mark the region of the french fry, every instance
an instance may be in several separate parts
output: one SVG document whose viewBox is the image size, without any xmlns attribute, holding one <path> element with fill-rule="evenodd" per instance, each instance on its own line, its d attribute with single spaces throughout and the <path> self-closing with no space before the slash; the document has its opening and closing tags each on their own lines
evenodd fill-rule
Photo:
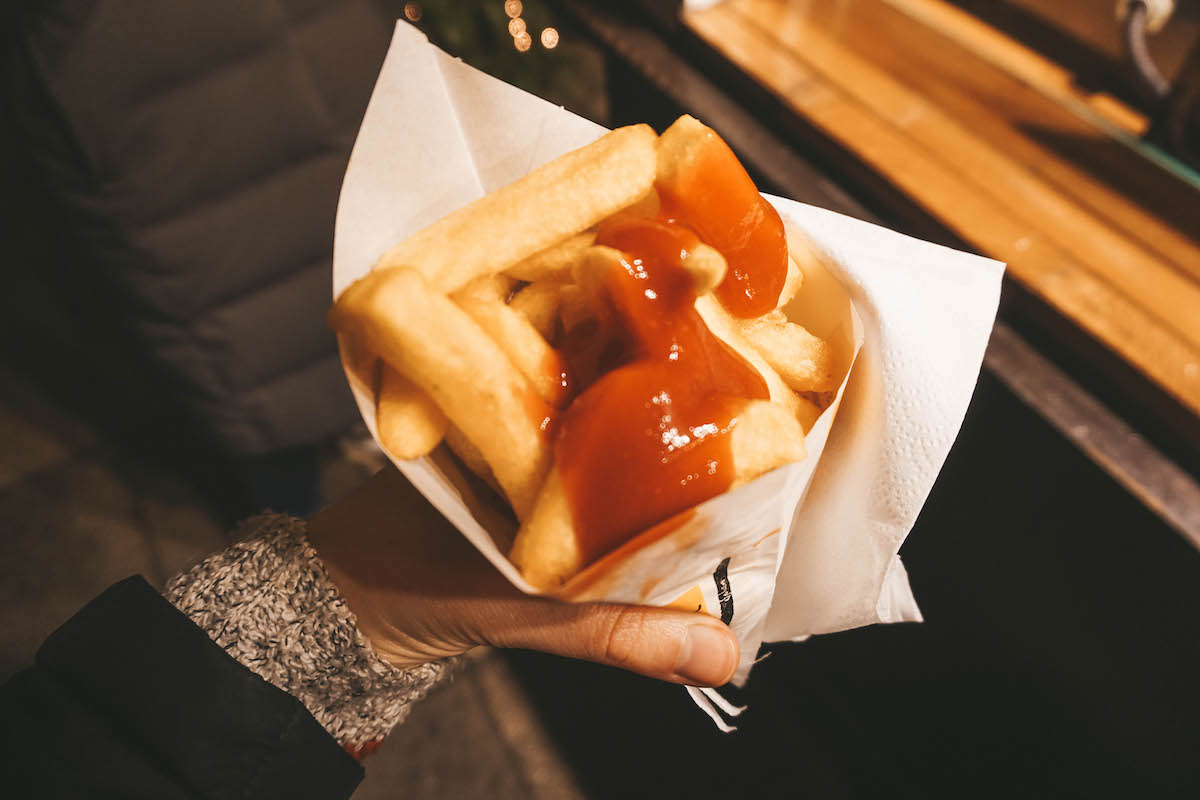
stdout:
<svg viewBox="0 0 1200 800">
<path fill-rule="evenodd" d="M 804 278 L 804 274 L 793 257 L 789 254 L 787 273 L 776 308 L 782 308 L 788 304 L 796 295 L 803 284 Z"/>
<path fill-rule="evenodd" d="M 500 346 L 514 366 L 529 380 L 542 399 L 553 408 L 562 408 L 570 398 L 565 362 L 527 318 L 504 302 L 508 292 L 508 279 L 498 276 L 487 276 L 475 280 L 450 297 L 464 311 Z"/>
<path fill-rule="evenodd" d="M 376 398 L 380 377 L 379 370 L 380 364 L 377 355 L 366 348 L 363 343 L 348 335 L 337 336 L 339 351 L 339 356 L 347 374 L 348 382 L 353 389 Z"/>
<path fill-rule="evenodd" d="M 782 465 L 804 459 L 806 455 L 804 438 L 805 432 L 795 415 L 779 404 L 767 401 L 750 401 L 738 416 L 737 421 L 730 433 L 730 451 L 735 474 L 733 486 L 740 486 Z"/>
<path fill-rule="evenodd" d="M 484 301 L 495 300 L 505 304 L 517 281 L 501 274 L 481 276 L 472 281 L 451 295 L 451 299 Z"/>
<path fill-rule="evenodd" d="M 593 244 L 595 237 L 594 232 L 584 232 L 570 237 L 524 259 L 506 269 L 505 274 L 519 280 L 533 282 L 548 280 L 561 282 L 569 279 L 572 267 L 586 249 Z"/>
<path fill-rule="evenodd" d="M 839 382 L 836 367 L 836 359 L 829 342 L 814 336 L 801 326 L 789 321 L 781 311 L 776 310 L 761 317 L 737 321 L 742 334 L 775 370 L 790 388 L 798 392 L 822 392 L 834 390 Z"/>
<path fill-rule="evenodd" d="M 681 117 L 667 129 L 659 139 L 657 147 L 657 179 L 660 183 L 674 187 L 676 191 L 687 193 L 695 190 L 691 179 L 703 171 L 696 166 L 707 156 L 711 139 L 717 135 L 709 128 L 690 116 L 686 115 Z M 814 244 L 804 234 L 794 234 L 790 237 L 787 273 L 776 307 L 781 308 L 793 299 L 803 284 L 803 265 L 811 259 L 820 258 L 819 252 Z"/>
<path fill-rule="evenodd" d="M 585 231 L 555 244 L 521 261 L 505 270 L 506 274 L 514 278 L 531 283 L 544 280 L 561 281 L 569 280 L 573 266 L 579 259 L 585 250 L 593 244 L 596 234 L 592 231 Z M 652 189 L 649 193 L 628 207 L 618 212 L 618 216 L 653 217 L 659 212 L 659 202 L 657 193 Z"/>
<path fill-rule="evenodd" d="M 564 331 L 571 331 L 584 321 L 595 317 L 596 311 L 591 301 L 592 297 L 585 293 L 581 287 L 571 284 L 563 287 L 560 293 L 559 315 Z"/>
<path fill-rule="evenodd" d="M 727 268 L 727 263 L 719 251 L 705 244 L 700 244 L 689 252 L 688 257 L 682 261 L 682 265 L 690 274 L 698 295 L 706 294 L 717 287 L 724 279 Z"/>
<path fill-rule="evenodd" d="M 445 440 L 447 446 L 472 472 L 487 483 L 500 494 L 504 493 L 492 472 L 490 467 L 479 450 L 463 432 L 455 426 L 449 424 L 446 429 Z"/>
<path fill-rule="evenodd" d="M 524 315 L 545 339 L 549 340 L 553 337 L 560 305 L 562 301 L 561 294 L 564 287 L 560 282 L 544 280 L 532 283 L 518 291 L 508 304 L 512 309 Z"/>
<path fill-rule="evenodd" d="M 807 397 L 798 393 L 796 394 L 797 402 L 794 411 L 794 416 L 806 433 L 810 431 L 817 420 L 823 412 L 822 408 Z"/>
<path fill-rule="evenodd" d="M 809 403 L 794 393 L 751 343 L 742 335 L 738 323 L 711 293 L 697 299 L 695 307 L 710 331 L 733 349 L 757 370 L 767 384 L 770 400 L 783 406 L 798 420 L 813 419 Z"/>
<path fill-rule="evenodd" d="M 793 231 L 789 238 L 789 250 L 790 258 L 788 278 L 781 296 L 779 305 L 780 309 L 793 299 L 803 281 L 803 275 L 815 266 L 825 264 L 829 258 L 824 251 L 807 235 Z M 792 268 L 794 264 L 800 275 L 801 281 L 793 285 L 793 279 Z"/>
<path fill-rule="evenodd" d="M 571 276 L 577 293 L 568 292 L 564 297 L 564 311 L 570 309 L 577 317 L 571 320 L 574 324 L 568 325 L 568 320 L 564 317 L 564 327 L 569 330 L 574 327 L 580 317 L 597 317 L 606 318 L 610 314 L 605 285 L 610 271 L 624 269 L 623 263 L 625 256 L 621 251 L 605 246 L 594 245 L 586 249 L 574 265 Z"/>
<path fill-rule="evenodd" d="M 573 266 L 571 277 L 584 294 L 595 311 L 599 311 L 604 307 L 603 294 L 604 277 L 611 269 L 624 269 L 623 262 L 628 260 L 626 255 L 615 249 L 605 246 L 595 245 L 584 250 Z M 701 243 L 692 249 L 681 263 L 683 268 L 689 273 L 698 295 L 702 295 L 710 291 L 723 280 L 727 267 L 724 257 L 715 249 Z"/>
<path fill-rule="evenodd" d="M 585 567 L 579 545 L 574 518 L 566 492 L 557 470 L 552 470 L 540 492 L 531 514 L 521 525 L 509 557 L 530 584 L 542 591 L 555 590 Z M 773 469 L 805 457 L 804 432 L 797 420 L 787 409 L 768 401 L 749 401 L 738 417 L 730 433 L 730 456 L 734 474 L 733 487 L 740 486 Z"/>
<path fill-rule="evenodd" d="M 387 451 L 397 458 L 405 460 L 423 457 L 436 447 L 446 432 L 447 419 L 428 394 L 385 362 L 381 366 L 379 389 L 376 407 L 376 423 L 380 439 Z"/>
<path fill-rule="evenodd" d="M 655 132 L 645 124 L 618 128 L 588 145 L 549 162 L 515 182 L 497 190 L 452 213 L 394 246 L 377 262 L 376 269 L 403 266 L 417 270 L 434 289 L 449 293 L 479 276 L 501 272 L 524 259 L 586 229 L 644 197 L 651 190 L 655 174 Z"/>
<path fill-rule="evenodd" d="M 529 513 L 550 466 L 551 448 L 544 433 L 552 412 L 496 343 L 458 306 L 429 287 L 422 275 L 414 269 L 375 270 L 343 292 L 329 313 L 332 328 L 359 338 L 382 359 L 428 393 L 449 420 L 478 448 L 520 520 Z"/>
<path fill-rule="evenodd" d="M 682 181 L 685 185 L 690 185 L 691 178 L 698 173 L 693 164 L 699 158 L 709 138 L 715 134 L 707 127 L 689 115 L 680 116 L 658 139 L 656 150 L 656 178 L 659 183 L 670 186 Z"/>
<path fill-rule="evenodd" d="M 654 217 L 658 215 L 661 207 L 660 199 L 656 190 L 652 188 L 647 194 L 619 212 L 620 216 L 645 217 Z"/>
<path fill-rule="evenodd" d="M 578 543 L 573 514 L 565 488 L 557 470 L 552 470 L 544 484 L 530 515 L 520 526 L 509 556 L 527 582 L 539 590 L 544 591 L 555 589 L 585 566 Z"/>
<path fill-rule="evenodd" d="M 385 364 L 357 338 L 341 334 L 338 338 L 341 359 L 347 371 L 350 384 L 357 391 L 371 395 L 375 399 L 377 432 L 384 447 L 395 457 L 406 460 L 422 457 L 432 451 L 441 440 L 446 426 L 446 418 L 428 396 Z"/>
</svg>

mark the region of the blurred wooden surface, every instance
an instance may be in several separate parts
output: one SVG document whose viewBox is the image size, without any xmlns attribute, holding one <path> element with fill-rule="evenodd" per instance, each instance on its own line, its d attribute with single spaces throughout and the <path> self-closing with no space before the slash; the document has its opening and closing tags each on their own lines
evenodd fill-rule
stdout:
<svg viewBox="0 0 1200 800">
<path fill-rule="evenodd" d="M 979 252 L 1007 262 L 1011 276 L 1116 353 L 1194 413 L 1200 414 L 1200 201 L 1200 193 L 1112 138 L 1093 124 L 1097 121 L 1067 109 L 1062 93 L 1071 87 L 1051 72 L 1052 83 L 1039 82 L 1037 64 L 1016 48 L 1006 53 L 1003 37 L 983 30 L 939 0 L 844 0 L 816 3 L 799 0 L 734 0 L 685 16 L 685 23 L 713 48 Z M 1102 106 L 1088 105 L 1102 119 Z"/>
</svg>

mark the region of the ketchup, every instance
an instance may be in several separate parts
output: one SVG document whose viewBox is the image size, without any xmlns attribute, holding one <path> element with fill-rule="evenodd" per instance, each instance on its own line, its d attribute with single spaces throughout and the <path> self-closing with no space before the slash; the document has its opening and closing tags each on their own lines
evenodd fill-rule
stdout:
<svg viewBox="0 0 1200 800">
<path fill-rule="evenodd" d="M 644 529 L 728 489 L 733 478 L 728 434 L 748 399 L 768 399 L 768 389 L 760 374 L 710 331 L 694 308 L 696 293 L 682 262 L 700 241 L 695 232 L 671 219 L 616 219 L 602 226 L 595 242 L 624 252 L 623 266 L 602 277 L 613 319 L 561 344 L 576 377 L 600 374 L 557 419 L 556 463 L 572 509 L 584 563 L 590 562 Z M 758 253 L 746 245 L 737 252 Z"/>
<path fill-rule="evenodd" d="M 733 152 L 715 132 L 705 128 L 707 136 L 693 151 L 688 168 L 656 182 L 663 216 L 683 221 L 698 233 L 703 241 L 721 252 L 728 264 L 727 276 L 714 292 L 732 315 L 743 318 L 761 316 L 776 307 L 787 277 L 788 255 L 785 231 L 779 214 L 761 195 Z"/>
</svg>

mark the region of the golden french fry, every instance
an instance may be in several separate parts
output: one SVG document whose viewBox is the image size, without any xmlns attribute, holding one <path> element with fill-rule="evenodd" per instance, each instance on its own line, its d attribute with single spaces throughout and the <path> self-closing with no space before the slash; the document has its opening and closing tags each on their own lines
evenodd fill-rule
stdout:
<svg viewBox="0 0 1200 800">
<path fill-rule="evenodd" d="M 596 236 L 593 232 L 584 232 L 570 237 L 530 256 L 507 268 L 505 274 L 522 281 L 534 282 L 546 280 L 564 281 L 569 279 L 572 267 L 585 249 L 592 245 Z"/>
<path fill-rule="evenodd" d="M 379 370 L 380 364 L 377 355 L 366 348 L 363 343 L 348 335 L 337 336 L 340 360 L 347 374 L 348 382 L 352 389 L 373 397 L 377 397 L 380 375 Z"/>
<path fill-rule="evenodd" d="M 821 407 L 808 398 L 803 395 L 797 394 L 797 407 L 795 411 L 795 417 L 806 433 L 810 431 L 823 411 Z"/>
<path fill-rule="evenodd" d="M 570 398 L 565 362 L 527 318 L 504 302 L 508 294 L 507 279 L 500 276 L 487 276 L 475 280 L 451 296 L 452 300 L 476 322 L 506 354 L 511 362 L 531 383 L 542 399 L 553 408 L 562 408 Z"/>
<path fill-rule="evenodd" d="M 660 199 L 656 190 L 652 188 L 646 195 L 619 212 L 621 216 L 644 217 L 648 218 L 658 216 L 661 206 Z"/>
<path fill-rule="evenodd" d="M 552 470 L 540 492 L 531 514 L 522 523 L 509 556 L 529 584 L 542 591 L 555 590 L 586 566 L 579 548 L 573 512 L 557 470 Z M 730 457 L 734 475 L 732 486 L 740 486 L 769 471 L 790 462 L 802 460 L 805 456 L 804 432 L 796 418 L 785 408 L 768 401 L 749 401 L 738 417 L 730 433 Z"/>
<path fill-rule="evenodd" d="M 738 323 L 711 293 L 697 299 L 695 307 L 710 331 L 733 349 L 761 374 L 768 387 L 770 400 L 783 406 L 798 420 L 811 417 L 804 400 L 789 388 L 780 376 L 767 362 L 752 344 L 742 335 Z"/>
<path fill-rule="evenodd" d="M 825 265 L 829 257 L 808 235 L 793 230 L 789 236 L 789 253 L 790 259 L 788 277 L 778 305 L 780 309 L 794 298 L 803 281 L 803 275 L 816 265 Z M 793 284 L 793 267 L 799 274 L 800 280 Z"/>
<path fill-rule="evenodd" d="M 697 208 L 696 200 L 710 201 L 709 194 L 721 193 L 723 202 L 710 207 L 702 233 L 706 240 L 729 255 L 733 252 L 729 247 L 740 247 L 744 242 L 733 232 L 739 223 L 737 218 L 726 215 L 720 210 L 723 204 L 734 202 L 745 211 L 757 203 L 760 209 L 766 206 L 750 178 L 740 166 L 736 157 L 715 132 L 692 117 L 685 115 L 677 119 L 658 140 L 656 186 L 668 208 L 673 209 L 677 206 Z M 774 307 L 786 305 L 796 294 L 803 280 L 803 262 L 797 265 L 789 255 L 783 286 Z M 741 292 L 724 293 L 742 280 L 741 274 L 751 263 L 738 263 L 739 256 L 734 255 L 732 282 L 718 292 L 727 303 Z M 802 235 L 792 236 L 799 251 L 816 250 Z M 720 175 L 713 184 L 711 175 Z M 766 247 L 766 239 L 758 243 Z M 748 309 L 737 314 L 743 316 Z"/>
<path fill-rule="evenodd" d="M 563 299 L 564 313 L 569 310 L 577 316 L 571 320 L 574 324 L 567 324 L 568 320 L 564 316 L 564 327 L 569 330 L 583 317 L 606 317 L 609 313 L 605 284 L 611 270 L 622 270 L 625 255 L 618 250 L 605 246 L 593 245 L 582 252 L 572 269 L 571 277 L 578 292 L 566 292 Z"/>
<path fill-rule="evenodd" d="M 780 376 L 789 387 L 798 392 L 821 392 L 835 390 L 839 382 L 835 356 L 829 342 L 814 336 L 801 326 L 789 321 L 781 311 L 776 310 L 761 317 L 738 321 L 739 330 Z"/>
<path fill-rule="evenodd" d="M 781 291 L 779 299 L 777 303 L 777 308 L 782 308 L 788 304 L 796 295 L 803 284 L 804 278 L 804 274 L 793 257 L 789 253 L 787 273 L 784 285 Z"/>
<path fill-rule="evenodd" d="M 427 392 L 446 416 L 477 447 L 499 483 L 519 519 L 523 519 L 531 509 L 550 465 L 551 448 L 544 432 L 552 412 L 501 349 L 464 311 L 443 295 L 431 290 L 422 275 L 414 269 L 375 270 L 343 292 L 330 311 L 329 322 L 334 329 L 359 338 L 386 362 Z"/>
<path fill-rule="evenodd" d="M 490 467 L 479 450 L 463 432 L 455 426 L 448 424 L 445 435 L 445 442 L 452 452 L 476 475 L 487 483 L 500 494 L 504 493 L 494 476 Z"/>
<path fill-rule="evenodd" d="M 739 486 L 785 464 L 802 460 L 806 457 L 805 432 L 797 418 L 786 408 L 771 401 L 749 401 L 738 417 L 737 421 L 730 433 L 730 452 L 735 475 L 733 486 Z"/>
<path fill-rule="evenodd" d="M 711 130 L 690 115 L 682 115 L 658 138 L 656 146 L 656 178 L 664 184 L 670 185 L 676 182 L 680 175 L 690 176 L 696 173 L 694 162 L 701 154 L 710 137 L 715 135 Z"/>
<path fill-rule="evenodd" d="M 727 263 L 719 251 L 705 244 L 700 244 L 689 252 L 688 257 L 682 261 L 682 265 L 691 275 L 698 296 L 709 292 L 721 283 L 726 275 Z"/>
<path fill-rule="evenodd" d="M 377 355 L 352 336 L 338 335 L 341 359 L 346 368 L 351 386 L 358 391 L 371 395 L 375 399 L 377 432 L 384 447 L 396 458 L 409 459 L 422 457 L 434 449 L 442 438 L 446 425 L 446 418 L 428 396 L 381 361 Z"/>
<path fill-rule="evenodd" d="M 594 245 L 584 250 L 573 265 L 571 277 L 591 304 L 594 311 L 601 312 L 604 306 L 603 295 L 603 285 L 609 270 L 622 269 L 627 257 L 617 249 L 601 245 Z M 723 280 L 727 267 L 725 259 L 716 249 L 702 243 L 691 250 L 681 264 L 690 275 L 698 296 L 709 292 Z"/>
<path fill-rule="evenodd" d="M 543 337 L 550 341 L 554 334 L 561 298 L 563 284 L 554 281 L 546 280 L 532 283 L 518 291 L 508 304 L 512 309 L 524 315 Z"/>
<path fill-rule="evenodd" d="M 418 270 L 434 289 L 450 293 L 481 275 L 501 272 L 533 254 L 589 228 L 610 215 L 643 198 L 651 190 L 655 173 L 655 132 L 645 124 L 618 128 L 588 145 L 549 162 L 515 182 L 490 193 L 397 244 L 382 256 L 375 269 L 404 266 Z"/>
<path fill-rule="evenodd" d="M 451 299 L 460 300 L 465 299 L 479 301 L 486 301 L 495 300 L 505 304 L 517 281 L 504 275 L 486 275 L 475 279 L 451 295 Z"/>
<path fill-rule="evenodd" d="M 380 381 L 376 409 L 376 424 L 380 439 L 387 451 L 396 458 L 408 460 L 425 456 L 438 445 L 446 431 L 447 421 L 445 416 L 428 394 L 385 362 L 381 366 Z"/>
<path fill-rule="evenodd" d="M 560 293 L 559 315 L 564 331 L 571 331 L 584 321 L 595 317 L 596 312 L 591 302 L 592 298 L 577 285 L 564 285 Z"/>
<path fill-rule="evenodd" d="M 529 517 L 520 526 L 509 556 L 524 578 L 539 591 L 555 589 L 585 566 L 578 543 L 573 514 L 565 489 L 557 471 L 552 469 L 543 486 Z"/>
</svg>

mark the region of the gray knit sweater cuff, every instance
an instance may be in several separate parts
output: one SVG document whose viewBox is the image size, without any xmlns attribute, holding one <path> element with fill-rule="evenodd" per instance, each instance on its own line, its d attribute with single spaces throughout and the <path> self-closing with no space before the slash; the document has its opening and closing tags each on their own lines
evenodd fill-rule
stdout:
<svg viewBox="0 0 1200 800">
<path fill-rule="evenodd" d="M 266 514 L 246 520 L 238 530 L 238 541 L 169 581 L 164 596 L 208 633 L 230 655 L 263 678 L 299 699 L 321 724 L 350 753 L 362 756 L 372 751 L 389 731 L 407 716 L 413 704 L 425 696 L 450 671 L 452 660 L 436 661 L 403 671 L 384 661 L 357 628 L 356 621 L 306 537 L 304 521 L 286 515 Z"/>
</svg>

